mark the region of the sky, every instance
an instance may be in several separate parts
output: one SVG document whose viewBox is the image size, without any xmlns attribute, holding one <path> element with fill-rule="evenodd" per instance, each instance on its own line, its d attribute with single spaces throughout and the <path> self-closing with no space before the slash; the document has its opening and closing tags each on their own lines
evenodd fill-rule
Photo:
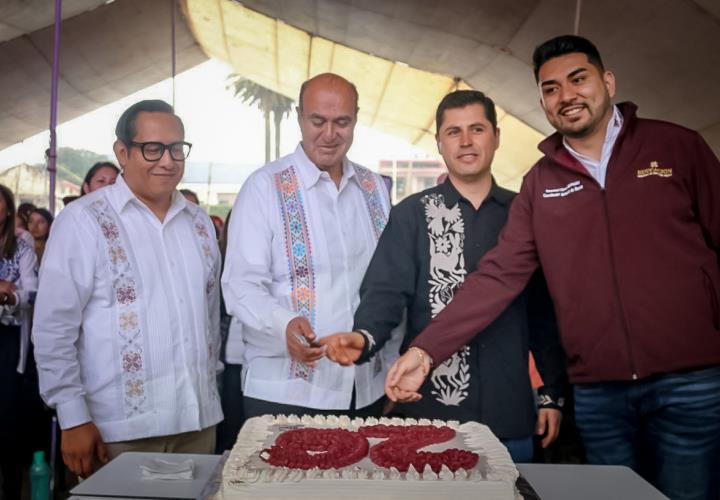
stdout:
<svg viewBox="0 0 720 500">
<path fill-rule="evenodd" d="M 226 89 L 227 77 L 233 70 L 217 60 L 209 60 L 175 77 L 175 110 L 185 123 L 187 141 L 193 144 L 189 162 L 211 162 L 261 166 L 264 162 L 264 124 L 261 112 L 257 108 L 244 105 Z M 172 81 L 168 79 L 61 125 L 57 129 L 58 147 L 70 147 L 90 150 L 113 158 L 112 145 L 115 139 L 114 130 L 118 117 L 131 104 L 142 99 L 157 98 L 172 102 Z M 357 125 L 354 143 L 348 155 L 352 160 L 376 171 L 379 159 L 408 159 L 429 157 L 424 151 L 402 140 L 363 126 Z M 45 131 L 0 152 L 0 171 L 23 162 L 31 164 L 44 162 L 44 153 L 49 143 L 49 132 Z M 301 138 L 294 111 L 283 123 L 281 131 L 281 156 L 292 152 Z"/>
</svg>

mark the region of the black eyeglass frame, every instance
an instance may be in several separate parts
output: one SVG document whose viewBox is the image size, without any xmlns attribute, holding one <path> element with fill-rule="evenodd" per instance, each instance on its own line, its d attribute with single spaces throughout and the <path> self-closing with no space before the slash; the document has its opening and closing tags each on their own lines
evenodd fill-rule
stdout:
<svg viewBox="0 0 720 500">
<path fill-rule="evenodd" d="M 192 144 L 188 142 L 182 141 L 166 144 L 157 141 L 137 142 L 131 141 L 130 146 L 138 147 L 140 150 L 143 157 L 146 161 L 157 161 L 161 159 L 165 152 L 167 150 L 174 161 L 182 161 L 186 160 L 190 153 L 192 148 Z M 153 145 L 161 148 L 159 156 L 149 158 L 146 153 L 145 148 L 149 145 Z M 173 154 L 172 148 L 178 145 L 187 146 L 187 153 L 184 154 L 184 157 L 178 158 Z"/>
</svg>

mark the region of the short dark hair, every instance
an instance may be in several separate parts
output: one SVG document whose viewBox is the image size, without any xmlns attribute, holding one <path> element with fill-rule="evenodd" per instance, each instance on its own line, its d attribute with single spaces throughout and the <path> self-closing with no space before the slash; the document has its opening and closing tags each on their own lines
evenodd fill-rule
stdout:
<svg viewBox="0 0 720 500">
<path fill-rule="evenodd" d="M 586 55 L 589 62 L 598 68 L 602 74 L 605 70 L 599 51 L 596 46 L 586 38 L 574 35 L 563 35 L 551 39 L 543 43 L 536 47 L 533 53 L 533 70 L 536 83 L 539 81 L 539 71 L 541 66 L 550 59 L 571 53 L 581 53 Z"/>
<path fill-rule="evenodd" d="M 137 132 L 136 127 L 136 122 L 138 114 L 142 112 L 161 112 L 173 114 L 178 121 L 184 133 L 184 125 L 180 117 L 176 115 L 173 107 L 165 101 L 159 100 L 143 100 L 132 105 L 123 112 L 118 121 L 116 127 L 115 132 L 117 139 L 127 145 L 131 143 Z"/>
<path fill-rule="evenodd" d="M 6 207 L 7 217 L 0 233 L 0 258 L 7 259 L 11 259 L 15 254 L 17 246 L 17 242 L 15 232 L 15 222 L 16 210 L 14 198 L 12 191 L 4 185 L 0 184 L 0 195 L 4 200 Z"/>
<path fill-rule="evenodd" d="M 100 161 L 93 164 L 87 172 L 85 177 L 81 186 L 81 196 L 87 194 L 87 192 L 85 189 L 85 184 L 89 185 L 91 181 L 100 169 L 105 168 L 110 168 L 115 170 L 119 175 L 120 171 L 119 169 L 114 163 L 107 161 Z"/>
<path fill-rule="evenodd" d="M 481 104 L 484 108 L 486 117 L 493 127 L 493 131 L 497 131 L 497 116 L 494 101 L 482 92 L 477 90 L 457 90 L 446 95 L 439 104 L 436 113 L 436 133 L 439 133 L 442 124 L 444 120 L 444 112 L 449 109 L 463 108 L 473 104 Z"/>
</svg>

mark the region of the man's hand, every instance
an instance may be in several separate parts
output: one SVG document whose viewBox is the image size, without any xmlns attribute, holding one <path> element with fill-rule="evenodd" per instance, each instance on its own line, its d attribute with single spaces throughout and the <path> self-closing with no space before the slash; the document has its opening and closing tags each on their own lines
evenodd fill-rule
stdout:
<svg viewBox="0 0 720 500">
<path fill-rule="evenodd" d="M 545 435 L 541 442 L 543 448 L 547 448 L 558 437 L 562 418 L 562 414 L 561 410 L 552 408 L 540 408 L 538 414 L 535 434 L 540 435 Z"/>
<path fill-rule="evenodd" d="M 417 392 L 421 386 L 430 370 L 431 362 L 428 354 L 417 348 L 411 348 L 397 360 L 395 362 L 390 369 L 386 377 L 385 390 L 387 397 L 394 402 L 414 402 L 419 400 L 422 396 Z"/>
<path fill-rule="evenodd" d="M 101 463 L 108 463 L 107 450 L 98 429 L 92 421 L 78 426 L 62 431 L 61 440 L 61 450 L 64 462 L 69 469 L 75 474 L 81 477 L 86 477 L 93 473 L 93 460 L 96 455 Z"/>
<path fill-rule="evenodd" d="M 318 360 L 324 356 L 325 351 L 325 347 L 320 345 L 315 342 L 316 337 L 309 322 L 304 317 L 298 316 L 290 321 L 286 328 L 286 341 L 288 353 L 292 359 L 310 366 L 314 366 Z"/>
<path fill-rule="evenodd" d="M 322 338 L 319 342 L 327 348 L 326 355 L 330 360 L 344 366 L 352 365 L 361 355 L 365 345 L 365 338 L 360 332 L 342 332 Z"/>
</svg>

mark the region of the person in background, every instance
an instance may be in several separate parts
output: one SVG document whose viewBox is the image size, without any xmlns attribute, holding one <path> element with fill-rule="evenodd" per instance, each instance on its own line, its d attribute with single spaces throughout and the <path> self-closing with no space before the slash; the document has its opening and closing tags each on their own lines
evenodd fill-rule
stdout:
<svg viewBox="0 0 720 500">
<path fill-rule="evenodd" d="M 37 375 L 30 340 L 30 308 L 34 300 L 37 287 L 37 260 L 33 247 L 23 239 L 16 237 L 15 224 L 16 213 L 12 191 L 0 184 L 0 470 L 3 480 L 2 491 L 5 499 L 21 499 L 22 469 L 29 465 L 32 451 L 36 449 L 47 449 L 47 443 L 40 442 L 50 428 L 49 422 L 42 424 L 43 405 L 39 397 Z"/>
<path fill-rule="evenodd" d="M 115 183 L 120 171 L 118 167 L 114 163 L 106 161 L 95 163 L 88 171 L 83 181 L 80 196 L 82 196 L 101 188 Z"/>
<path fill-rule="evenodd" d="M 19 229 L 28 230 L 28 222 L 29 214 L 37 208 L 33 203 L 25 202 L 20 204 L 17 208 L 15 216 L 15 227 Z"/>
<path fill-rule="evenodd" d="M 51 213 L 47 209 L 39 208 L 30 213 L 28 221 L 28 232 L 33 236 L 35 252 L 37 256 L 38 264 L 41 263 L 47 240 L 49 236 L 50 228 L 54 219 Z"/>
<path fill-rule="evenodd" d="M 219 384 L 224 419 L 218 426 L 216 453 L 221 453 L 233 446 L 237 438 L 238 433 L 244 422 L 242 382 L 242 367 L 245 347 L 242 336 L 242 324 L 227 313 L 224 300 L 221 300 L 221 330 L 222 342 L 221 357 L 224 367 Z M 219 244 L 224 264 L 227 247 L 228 230 L 232 209 L 226 217 Z"/>
<path fill-rule="evenodd" d="M 194 204 L 199 206 L 200 204 L 199 199 L 196 193 L 193 191 L 189 189 L 185 188 L 179 190 L 180 194 L 188 201 Z"/>
<path fill-rule="evenodd" d="M 224 230 L 225 223 L 221 217 L 217 215 L 210 215 L 210 218 L 215 228 L 217 238 L 219 243 L 222 237 Z"/>
</svg>

